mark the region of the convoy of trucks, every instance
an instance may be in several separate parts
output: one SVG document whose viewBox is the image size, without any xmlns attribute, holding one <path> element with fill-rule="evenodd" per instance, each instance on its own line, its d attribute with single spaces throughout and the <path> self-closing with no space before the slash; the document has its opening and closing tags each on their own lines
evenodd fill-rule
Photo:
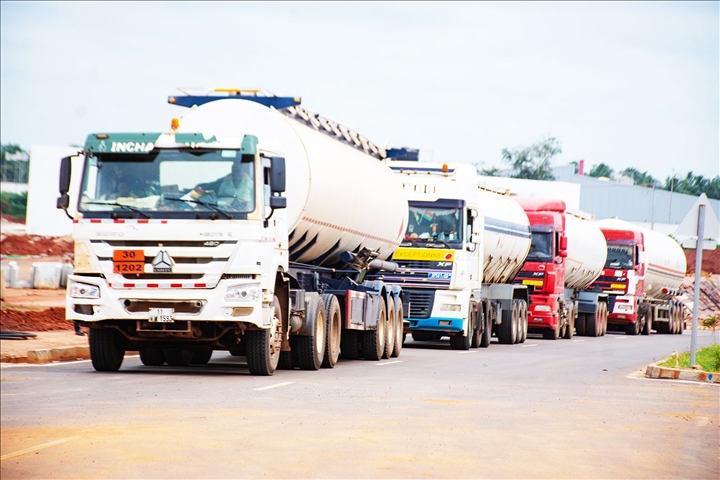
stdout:
<svg viewBox="0 0 720 480">
<path fill-rule="evenodd" d="M 298 97 L 278 97 L 254 91 L 222 90 L 209 95 L 169 97 L 170 104 L 191 108 L 164 133 L 94 133 L 86 139 L 79 191 L 71 191 L 71 157 L 61 159 L 59 206 L 74 220 L 74 273 L 68 277 L 66 317 L 88 327 L 92 366 L 99 371 L 118 371 L 127 350 L 138 350 L 143 364 L 152 366 L 206 364 L 217 349 L 246 357 L 251 374 L 272 375 L 277 368 L 314 370 L 334 367 L 340 358 L 376 360 L 398 356 L 408 333 L 419 342 L 449 337 L 453 350 L 490 346 L 492 334 L 503 344 L 523 343 L 529 333 L 541 333 L 544 339 L 570 338 L 574 335 L 602 336 L 609 329 L 625 329 L 627 334 L 682 333 L 685 307 L 675 299 L 686 268 L 684 253 L 670 237 L 617 220 L 596 221 L 568 210 L 562 200 L 515 197 L 479 183 L 475 166 L 421 162 L 406 150 L 386 150 L 341 124 L 304 109 Z"/>
</svg>

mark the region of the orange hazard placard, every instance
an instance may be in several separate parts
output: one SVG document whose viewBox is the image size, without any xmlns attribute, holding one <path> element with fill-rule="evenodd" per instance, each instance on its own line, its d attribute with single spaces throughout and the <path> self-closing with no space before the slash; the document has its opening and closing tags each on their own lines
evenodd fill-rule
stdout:
<svg viewBox="0 0 720 480">
<path fill-rule="evenodd" d="M 145 261 L 144 250 L 117 250 L 113 252 L 113 272 L 122 274 L 131 273 L 139 274 L 144 272 Z"/>
</svg>

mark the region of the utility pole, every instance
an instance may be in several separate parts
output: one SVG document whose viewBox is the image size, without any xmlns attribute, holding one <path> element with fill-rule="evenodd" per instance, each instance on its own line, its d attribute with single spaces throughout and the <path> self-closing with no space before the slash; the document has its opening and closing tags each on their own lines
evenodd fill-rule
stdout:
<svg viewBox="0 0 720 480">
<path fill-rule="evenodd" d="M 672 223 L 671 222 L 672 202 L 674 186 L 674 167 L 672 170 L 671 184 L 670 197 L 669 204 L 668 223 Z"/>
<path fill-rule="evenodd" d="M 654 217 L 655 197 L 655 193 L 656 185 L 657 184 L 653 183 L 652 203 L 651 210 L 651 230 L 654 230 Z"/>
<path fill-rule="evenodd" d="M 696 361 L 698 317 L 700 290 L 702 259 L 704 231 L 705 217 L 705 205 L 701 204 L 698 207 L 697 236 L 695 270 L 695 278 L 693 302 L 692 330 L 691 335 L 690 366 L 695 365 Z"/>
</svg>

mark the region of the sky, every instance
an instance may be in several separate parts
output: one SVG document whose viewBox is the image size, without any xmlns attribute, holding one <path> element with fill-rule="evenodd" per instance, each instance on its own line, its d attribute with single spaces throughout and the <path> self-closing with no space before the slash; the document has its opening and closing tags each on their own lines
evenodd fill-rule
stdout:
<svg viewBox="0 0 720 480">
<path fill-rule="evenodd" d="M 713 177 L 720 174 L 720 2 L 479 2 L 274 2 L 262 3 L 238 2 L 1 2 L 0 12 L 0 141 L 29 149 L 35 145 L 82 145 L 89 132 L 166 131 L 173 117 L 182 115 L 185 109 L 167 104 L 167 97 L 181 93 L 176 88 L 192 88 L 202 92 L 218 88 L 266 89 L 280 96 L 300 96 L 305 107 L 352 128 L 381 146 L 420 148 L 422 160 L 471 163 L 502 168 L 502 150 L 527 146 L 550 136 L 558 138 L 563 152 L 553 160 L 556 166 L 583 159 L 588 167 L 604 162 L 616 171 L 632 166 L 661 180 L 672 174 L 692 173 Z"/>
</svg>

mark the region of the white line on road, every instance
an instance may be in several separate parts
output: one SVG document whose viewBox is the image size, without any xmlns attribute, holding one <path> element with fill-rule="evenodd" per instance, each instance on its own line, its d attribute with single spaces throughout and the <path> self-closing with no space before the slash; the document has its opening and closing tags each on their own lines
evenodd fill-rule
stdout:
<svg viewBox="0 0 720 480">
<path fill-rule="evenodd" d="M 262 391 L 266 390 L 280 387 L 292 384 L 295 382 L 282 382 L 284 383 L 280 383 L 254 389 L 256 391 Z"/>
<path fill-rule="evenodd" d="M 477 353 L 477 351 L 473 350 L 469 350 L 471 351 L 465 351 L 457 352 L 460 354 L 466 354 Z"/>
<path fill-rule="evenodd" d="M 74 364 L 87 363 L 91 362 L 91 360 L 81 360 L 59 361 L 54 361 L 49 363 L 39 364 L 28 364 L 20 363 L 16 364 L 8 363 L 0 363 L 0 369 L 23 368 L 49 367 L 53 367 L 65 365 L 66 366 Z"/>
<path fill-rule="evenodd" d="M 524 345 L 520 345 L 522 348 L 533 347 L 537 346 L 539 344 L 526 344 Z"/>
<path fill-rule="evenodd" d="M 572 340 L 572 342 L 583 342 L 586 340 L 582 339 L 578 339 L 576 340 Z"/>
<path fill-rule="evenodd" d="M 72 436 L 39 445 L 21 450 L 16 452 L 11 453 L 0 456 L 0 461 L 12 458 L 36 451 L 63 443 L 81 438 L 80 436 Z"/>
<path fill-rule="evenodd" d="M 629 337 L 615 337 L 615 339 L 620 340 L 626 339 Z"/>
<path fill-rule="evenodd" d="M 380 366 L 392 364 L 402 363 L 402 361 L 392 361 L 388 362 L 374 364 L 377 366 Z"/>
</svg>

